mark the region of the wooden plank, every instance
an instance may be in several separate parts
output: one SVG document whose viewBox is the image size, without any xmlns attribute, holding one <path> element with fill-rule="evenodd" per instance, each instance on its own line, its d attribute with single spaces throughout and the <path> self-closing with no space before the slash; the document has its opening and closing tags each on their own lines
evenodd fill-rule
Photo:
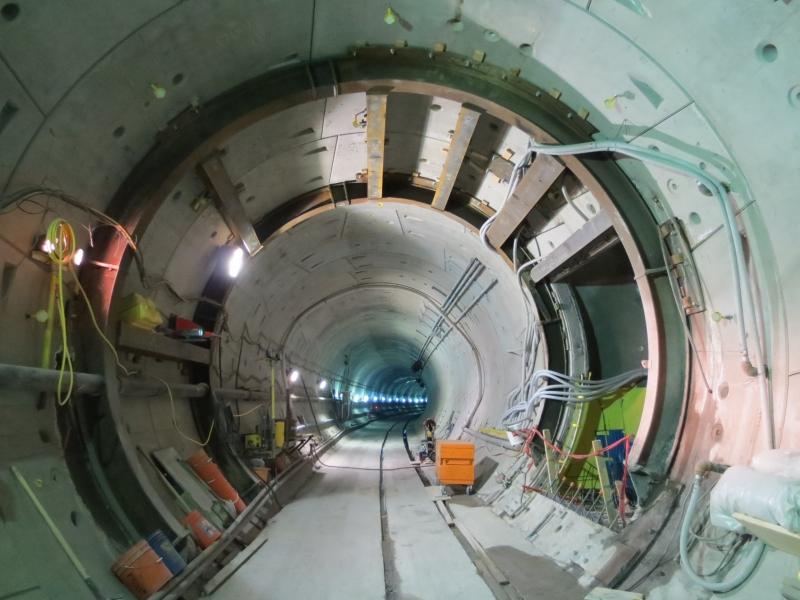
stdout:
<svg viewBox="0 0 800 600">
<path fill-rule="evenodd" d="M 120 331 L 117 343 L 118 347 L 132 352 L 153 357 L 208 365 L 210 361 L 210 350 L 190 343 L 169 338 L 165 336 L 134 327 L 123 322 L 120 326 Z"/>
<path fill-rule="evenodd" d="M 548 483 L 550 493 L 555 493 L 557 487 L 559 474 L 557 460 L 554 450 L 548 445 L 552 442 L 550 429 L 544 429 L 542 433 L 545 442 L 544 445 Z"/>
<path fill-rule="evenodd" d="M 203 587 L 203 595 L 210 595 L 214 592 L 238 570 L 242 566 L 248 561 L 250 557 L 254 554 L 268 541 L 267 530 L 265 529 L 260 532 L 248 546 L 238 554 L 206 583 Z"/>
<path fill-rule="evenodd" d="M 531 279 L 535 282 L 539 282 L 559 269 L 578 254 L 587 250 L 590 246 L 613 228 L 611 220 L 607 213 L 601 211 L 543 258 L 531 271 Z"/>
<path fill-rule="evenodd" d="M 590 591 L 584 600 L 644 600 L 644 596 L 640 593 L 617 590 L 606 588 L 597 587 Z"/>
<path fill-rule="evenodd" d="M 491 244 L 496 248 L 500 248 L 526 218 L 532 209 L 536 206 L 563 171 L 565 167 L 553 157 L 541 154 L 536 156 L 530 167 L 518 184 L 511 196 L 501 208 L 496 218 L 487 232 L 487 236 Z"/>
<path fill-rule="evenodd" d="M 383 197 L 384 155 L 386 118 L 388 94 L 382 89 L 367 91 L 367 177 L 368 199 L 379 199 Z"/>
<path fill-rule="evenodd" d="M 757 537 L 762 541 L 772 547 L 782 551 L 796 556 L 800 556 L 800 534 L 794 533 L 776 524 L 772 523 L 741 513 L 735 512 L 732 516 L 746 528 L 748 532 Z"/>
<path fill-rule="evenodd" d="M 214 192 L 217 208 L 231 231 L 242 243 L 246 251 L 252 256 L 258 252 L 262 246 L 252 223 L 247 216 L 236 188 L 219 157 L 216 156 L 200 164 L 200 171 Z"/>
<path fill-rule="evenodd" d="M 613 490 L 606 466 L 606 458 L 599 455 L 602 449 L 602 445 L 600 441 L 596 439 L 592 441 L 592 452 L 598 454 L 595 458 L 595 464 L 601 487 L 601 491 L 604 508 L 609 525 L 615 521 L 616 517 L 616 510 L 614 505 Z"/>
<path fill-rule="evenodd" d="M 481 113 L 478 109 L 469 105 L 461 105 L 448 150 L 446 159 L 439 177 L 431 207 L 444 211 L 451 194 Z"/>
<path fill-rule="evenodd" d="M 455 523 L 454 519 L 449 510 L 445 504 L 443 500 L 439 499 L 434 501 L 436 506 L 443 518 L 449 527 L 454 527 Z"/>
<path fill-rule="evenodd" d="M 661 533 L 668 527 L 677 508 L 683 486 L 672 482 L 667 482 L 665 489 L 657 497 L 653 505 L 636 520 L 623 529 L 617 538 L 614 554 L 595 575 L 597 581 L 611 588 L 617 587 L 629 577 L 634 580 L 638 574 L 646 572 L 654 567 L 659 560 L 657 552 L 650 552 Z M 636 559 L 644 554 L 644 558 L 640 562 Z"/>
</svg>

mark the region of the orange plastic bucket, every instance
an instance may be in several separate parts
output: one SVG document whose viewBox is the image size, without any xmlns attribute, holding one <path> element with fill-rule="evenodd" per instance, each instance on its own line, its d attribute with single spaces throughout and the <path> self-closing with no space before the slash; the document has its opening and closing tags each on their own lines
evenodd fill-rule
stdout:
<svg viewBox="0 0 800 600">
<path fill-rule="evenodd" d="M 146 541 L 141 540 L 120 557 L 112 566 L 112 571 L 123 584 L 140 600 L 144 600 L 163 587 L 173 576 L 163 561 L 149 545 Z"/>
<path fill-rule="evenodd" d="M 238 493 L 225 477 L 218 466 L 202 449 L 198 449 L 187 461 L 190 466 L 197 474 L 213 491 L 220 499 L 232 501 L 238 514 L 245 510 L 246 504 L 240 497 Z"/>
<path fill-rule="evenodd" d="M 209 547 L 221 536 L 221 532 L 212 524 L 198 511 L 192 511 L 184 518 L 184 522 L 192 531 L 200 546 L 204 549 Z"/>
</svg>

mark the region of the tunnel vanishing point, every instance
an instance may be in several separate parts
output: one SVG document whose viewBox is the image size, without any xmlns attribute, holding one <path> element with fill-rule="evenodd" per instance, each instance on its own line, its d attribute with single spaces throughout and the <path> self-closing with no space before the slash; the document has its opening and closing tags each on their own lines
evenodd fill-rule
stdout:
<svg viewBox="0 0 800 600">
<path fill-rule="evenodd" d="M 800 344 L 800 289 L 797 191 L 800 187 L 800 3 L 792 0 L 167 0 L 0 1 L 0 599 L 164 598 L 447 599 L 800 599 Z"/>
</svg>

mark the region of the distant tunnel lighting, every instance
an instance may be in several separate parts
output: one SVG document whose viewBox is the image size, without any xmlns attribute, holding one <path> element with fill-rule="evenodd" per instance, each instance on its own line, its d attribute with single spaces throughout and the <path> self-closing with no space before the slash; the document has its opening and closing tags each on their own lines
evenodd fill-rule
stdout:
<svg viewBox="0 0 800 600">
<path fill-rule="evenodd" d="M 295 369 L 291 373 L 289 377 L 290 382 L 292 383 L 296 383 L 299 379 L 300 375 L 299 371 Z"/>
<path fill-rule="evenodd" d="M 80 266 L 82 263 L 84 259 L 84 255 L 85 255 L 84 251 L 82 248 L 77 250 L 75 254 L 74 253 L 73 261 L 76 266 Z"/>
<path fill-rule="evenodd" d="M 318 385 L 318 386 L 320 390 L 325 390 L 327 387 L 328 383 L 326 379 L 321 379 Z"/>
<path fill-rule="evenodd" d="M 244 250 L 238 247 L 234 249 L 229 258 L 227 267 L 228 275 L 232 278 L 236 278 L 241 271 L 244 263 Z"/>
</svg>

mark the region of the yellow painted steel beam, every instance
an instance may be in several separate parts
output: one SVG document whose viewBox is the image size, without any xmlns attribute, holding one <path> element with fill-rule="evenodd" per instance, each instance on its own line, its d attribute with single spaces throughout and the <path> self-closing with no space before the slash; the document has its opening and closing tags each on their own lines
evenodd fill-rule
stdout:
<svg viewBox="0 0 800 600">
<path fill-rule="evenodd" d="M 388 92 L 385 88 L 378 88 L 367 92 L 367 183 L 368 199 L 379 199 L 383 197 L 383 175 L 384 171 L 386 120 Z"/>
<path fill-rule="evenodd" d="M 481 113 L 479 109 L 466 105 L 462 105 L 450 143 L 447 156 L 437 183 L 431 207 L 444 211 L 451 194 Z"/>
</svg>

